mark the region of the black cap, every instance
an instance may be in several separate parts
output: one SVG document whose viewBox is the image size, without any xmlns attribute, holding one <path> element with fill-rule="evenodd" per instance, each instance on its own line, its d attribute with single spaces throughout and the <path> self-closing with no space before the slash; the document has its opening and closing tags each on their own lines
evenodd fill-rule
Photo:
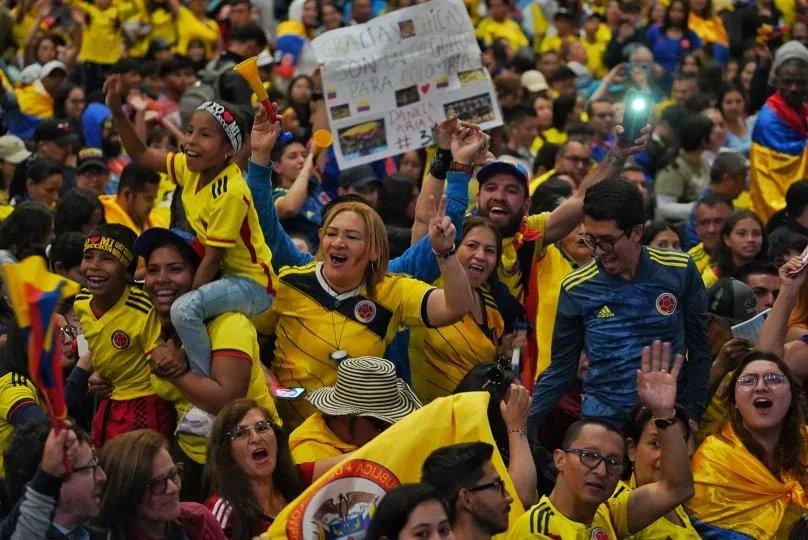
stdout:
<svg viewBox="0 0 808 540">
<path fill-rule="evenodd" d="M 55 141 L 61 144 L 66 144 L 78 141 L 78 135 L 69 121 L 45 120 L 36 126 L 33 136 L 33 140 L 37 141 Z"/>
<path fill-rule="evenodd" d="M 95 168 L 107 172 L 109 169 L 101 149 L 92 147 L 85 147 L 80 150 L 78 154 L 78 158 L 76 170 L 77 174 L 82 173 L 83 171 Z"/>
<path fill-rule="evenodd" d="M 756 299 L 752 289 L 742 282 L 733 278 L 721 278 L 707 290 L 708 298 L 708 313 L 728 319 L 734 324 L 742 323 L 756 315 Z"/>
<path fill-rule="evenodd" d="M 195 235 L 181 229 L 177 228 L 168 229 L 159 227 L 152 227 L 144 231 L 137 239 L 134 244 L 134 252 L 145 259 L 148 259 L 152 252 L 159 247 L 168 244 L 174 245 L 184 250 L 191 256 L 193 264 L 198 265 L 204 256 L 204 247 Z"/>
<path fill-rule="evenodd" d="M 372 167 L 365 165 L 360 165 L 341 171 L 339 175 L 339 187 L 362 187 L 375 182 L 381 187 L 382 184 L 380 179 L 376 175 Z"/>
</svg>

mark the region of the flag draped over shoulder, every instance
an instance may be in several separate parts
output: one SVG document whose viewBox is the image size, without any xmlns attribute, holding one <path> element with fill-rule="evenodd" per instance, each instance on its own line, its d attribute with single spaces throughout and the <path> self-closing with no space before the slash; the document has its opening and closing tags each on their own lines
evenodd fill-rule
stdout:
<svg viewBox="0 0 808 540">
<path fill-rule="evenodd" d="M 788 106 L 778 92 L 768 98 L 759 114 L 752 133 L 752 144 L 750 150 L 750 163 L 751 184 L 750 195 L 753 209 L 764 221 L 768 221 L 773 214 L 785 206 L 785 194 L 789 186 L 794 182 L 808 177 L 808 129 L 808 105 L 803 104 L 803 110 L 799 112 Z"/>
<path fill-rule="evenodd" d="M 2 265 L 3 279 L 16 317 L 17 323 L 27 340 L 29 364 L 29 375 L 45 398 L 52 419 L 61 419 L 66 417 L 66 407 L 64 397 L 61 360 L 61 342 L 54 327 L 53 317 L 61 300 L 78 292 L 79 288 L 78 284 L 48 271 L 44 258 L 37 256 L 31 256 L 16 264 Z"/>
<path fill-rule="evenodd" d="M 381 499 L 391 490 L 401 484 L 420 481 L 422 464 L 430 453 L 439 448 L 458 443 L 481 441 L 491 443 L 495 449 L 491 461 L 499 474 L 505 481 L 507 490 L 513 499 L 510 512 L 511 525 L 524 512 L 501 456 L 496 448 L 487 418 L 489 394 L 485 392 L 473 392 L 439 398 L 401 420 L 318 479 L 302 494 L 282 511 L 262 538 L 299 540 L 315 538 L 350 538 L 361 540 Z"/>
<path fill-rule="evenodd" d="M 730 424 L 726 423 L 718 434 L 707 438 L 695 454 L 692 464 L 695 486 L 695 496 L 684 504 L 702 538 L 715 538 L 768 540 L 774 538 L 779 529 L 791 525 L 783 521 L 797 517 L 808 508 L 808 497 L 800 484 L 794 479 L 779 480 L 747 450 L 735 433 Z"/>
</svg>

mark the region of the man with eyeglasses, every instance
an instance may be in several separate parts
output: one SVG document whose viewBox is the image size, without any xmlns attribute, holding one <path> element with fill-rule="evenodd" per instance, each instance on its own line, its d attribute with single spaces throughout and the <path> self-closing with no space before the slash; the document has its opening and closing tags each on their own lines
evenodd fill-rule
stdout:
<svg viewBox="0 0 808 540">
<path fill-rule="evenodd" d="M 532 538 L 571 540 L 586 538 L 601 540 L 614 540 L 636 534 L 664 516 L 693 495 L 694 487 L 687 444 L 676 414 L 677 379 L 684 358 L 679 354 L 670 367 L 671 344 L 656 341 L 643 349 L 640 369 L 636 374 L 638 397 L 652 412 L 661 448 L 659 481 L 634 488 L 624 496 L 607 501 L 612 495 L 625 468 L 624 455 L 625 441 L 620 431 L 609 422 L 599 419 L 582 419 L 568 428 L 561 448 L 554 451 L 553 459 L 558 475 L 554 489 L 518 519 L 509 531 L 508 540 Z"/>
<path fill-rule="evenodd" d="M 0 524 L 0 538 L 18 540 L 47 538 L 54 540 L 99 540 L 107 538 L 107 531 L 89 526 L 89 522 L 99 514 L 106 476 L 90 443 L 89 435 L 77 426 L 63 428 L 57 432 L 46 420 L 29 423 L 17 429 L 5 456 L 7 471 L 6 485 L 9 495 L 16 504 L 11 512 Z"/>
<path fill-rule="evenodd" d="M 623 424 L 637 399 L 637 387 L 634 378 L 644 346 L 657 338 L 671 342 L 675 352 L 688 355 L 680 387 L 680 401 L 696 423 L 701 417 L 706 403 L 710 364 L 709 347 L 706 332 L 706 296 L 702 280 L 690 256 L 683 253 L 641 246 L 646 213 L 642 196 L 636 186 L 624 180 L 609 178 L 591 187 L 584 197 L 583 211 L 586 233 L 582 238 L 596 257 L 591 263 L 572 272 L 562 281 L 554 330 L 551 362 L 535 389 L 527 428 L 532 435 L 549 410 L 556 405 L 574 379 L 581 351 L 589 357 L 589 369 L 584 383 L 583 418 L 606 418 L 617 425 Z"/>
<path fill-rule="evenodd" d="M 437 449 L 428 456 L 423 465 L 422 472 L 422 481 L 432 485 L 449 503 L 449 516 L 454 537 L 459 540 L 488 540 L 495 534 L 503 533 L 508 529 L 510 506 L 513 500 L 506 490 L 504 481 L 496 471 L 491 461 L 494 446 L 481 442 L 455 444 Z"/>
<path fill-rule="evenodd" d="M 615 122 L 615 117 L 611 100 L 604 98 L 600 98 L 589 101 L 586 108 L 589 119 L 589 125 L 594 129 L 594 135 L 591 147 L 591 157 L 596 162 L 602 161 L 606 156 L 608 150 L 614 142 L 614 138 L 611 135 Z"/>
</svg>

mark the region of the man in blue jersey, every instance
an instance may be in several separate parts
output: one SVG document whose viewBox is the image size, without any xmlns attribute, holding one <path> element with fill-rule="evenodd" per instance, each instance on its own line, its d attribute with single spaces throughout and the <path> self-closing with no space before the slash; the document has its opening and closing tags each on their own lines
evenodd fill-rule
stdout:
<svg viewBox="0 0 808 540">
<path fill-rule="evenodd" d="M 680 252 L 649 248 L 640 244 L 645 222 L 645 208 L 641 194 L 635 185 L 621 179 L 608 179 L 589 188 L 584 198 L 585 241 L 596 257 L 592 262 L 568 275 L 562 283 L 554 332 L 551 364 L 542 376 L 534 392 L 528 426 L 533 431 L 549 410 L 556 405 L 574 379 L 581 351 L 585 351 L 589 359 L 589 368 L 584 385 L 582 417 L 607 419 L 620 426 L 637 400 L 636 377 L 643 348 L 655 340 L 670 341 L 675 354 L 687 354 L 687 360 L 680 379 L 678 401 L 684 405 L 695 422 L 700 419 L 705 407 L 710 365 L 709 346 L 706 333 L 706 293 L 700 276 L 690 256 Z"/>
</svg>

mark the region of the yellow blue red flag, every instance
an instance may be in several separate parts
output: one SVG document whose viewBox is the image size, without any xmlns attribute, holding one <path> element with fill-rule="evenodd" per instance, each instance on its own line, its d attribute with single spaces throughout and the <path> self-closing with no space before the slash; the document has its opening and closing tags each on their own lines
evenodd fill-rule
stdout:
<svg viewBox="0 0 808 540">
<path fill-rule="evenodd" d="M 752 144 L 750 150 L 750 169 L 751 179 L 750 196 L 753 210 L 766 222 L 777 211 L 785 207 L 785 194 L 789 186 L 794 182 L 808 177 L 808 151 L 806 122 L 808 122 L 808 105 L 803 104 L 803 110 L 799 112 L 788 106 L 778 92 L 769 97 L 760 112 L 752 133 Z"/>
<path fill-rule="evenodd" d="M 780 479 L 775 477 L 770 470 L 749 452 L 727 421 L 718 434 L 708 437 L 695 454 L 692 464 L 696 494 L 685 505 L 695 529 L 705 538 L 771 540 L 788 531 L 799 516 L 808 509 L 808 497 L 798 481 L 790 478 Z"/>
<path fill-rule="evenodd" d="M 439 398 L 404 418 L 315 481 L 308 489 L 282 511 L 262 538 L 299 540 L 315 538 L 362 538 L 382 497 L 400 484 L 420 481 L 422 464 L 432 451 L 451 444 L 482 441 L 492 444 L 495 449 L 491 462 L 505 482 L 506 488 L 513 499 L 510 511 L 510 524 L 514 523 L 524 511 L 500 454 L 496 448 L 486 414 L 489 397 L 487 392 L 473 392 Z"/>
<path fill-rule="evenodd" d="M 79 292 L 79 284 L 48 271 L 45 260 L 38 256 L 31 256 L 16 264 L 2 265 L 3 279 L 19 326 L 28 343 L 29 375 L 43 395 L 52 419 L 64 419 L 67 413 L 64 396 L 61 360 L 61 344 L 54 326 L 54 317 L 60 301 Z"/>
</svg>

